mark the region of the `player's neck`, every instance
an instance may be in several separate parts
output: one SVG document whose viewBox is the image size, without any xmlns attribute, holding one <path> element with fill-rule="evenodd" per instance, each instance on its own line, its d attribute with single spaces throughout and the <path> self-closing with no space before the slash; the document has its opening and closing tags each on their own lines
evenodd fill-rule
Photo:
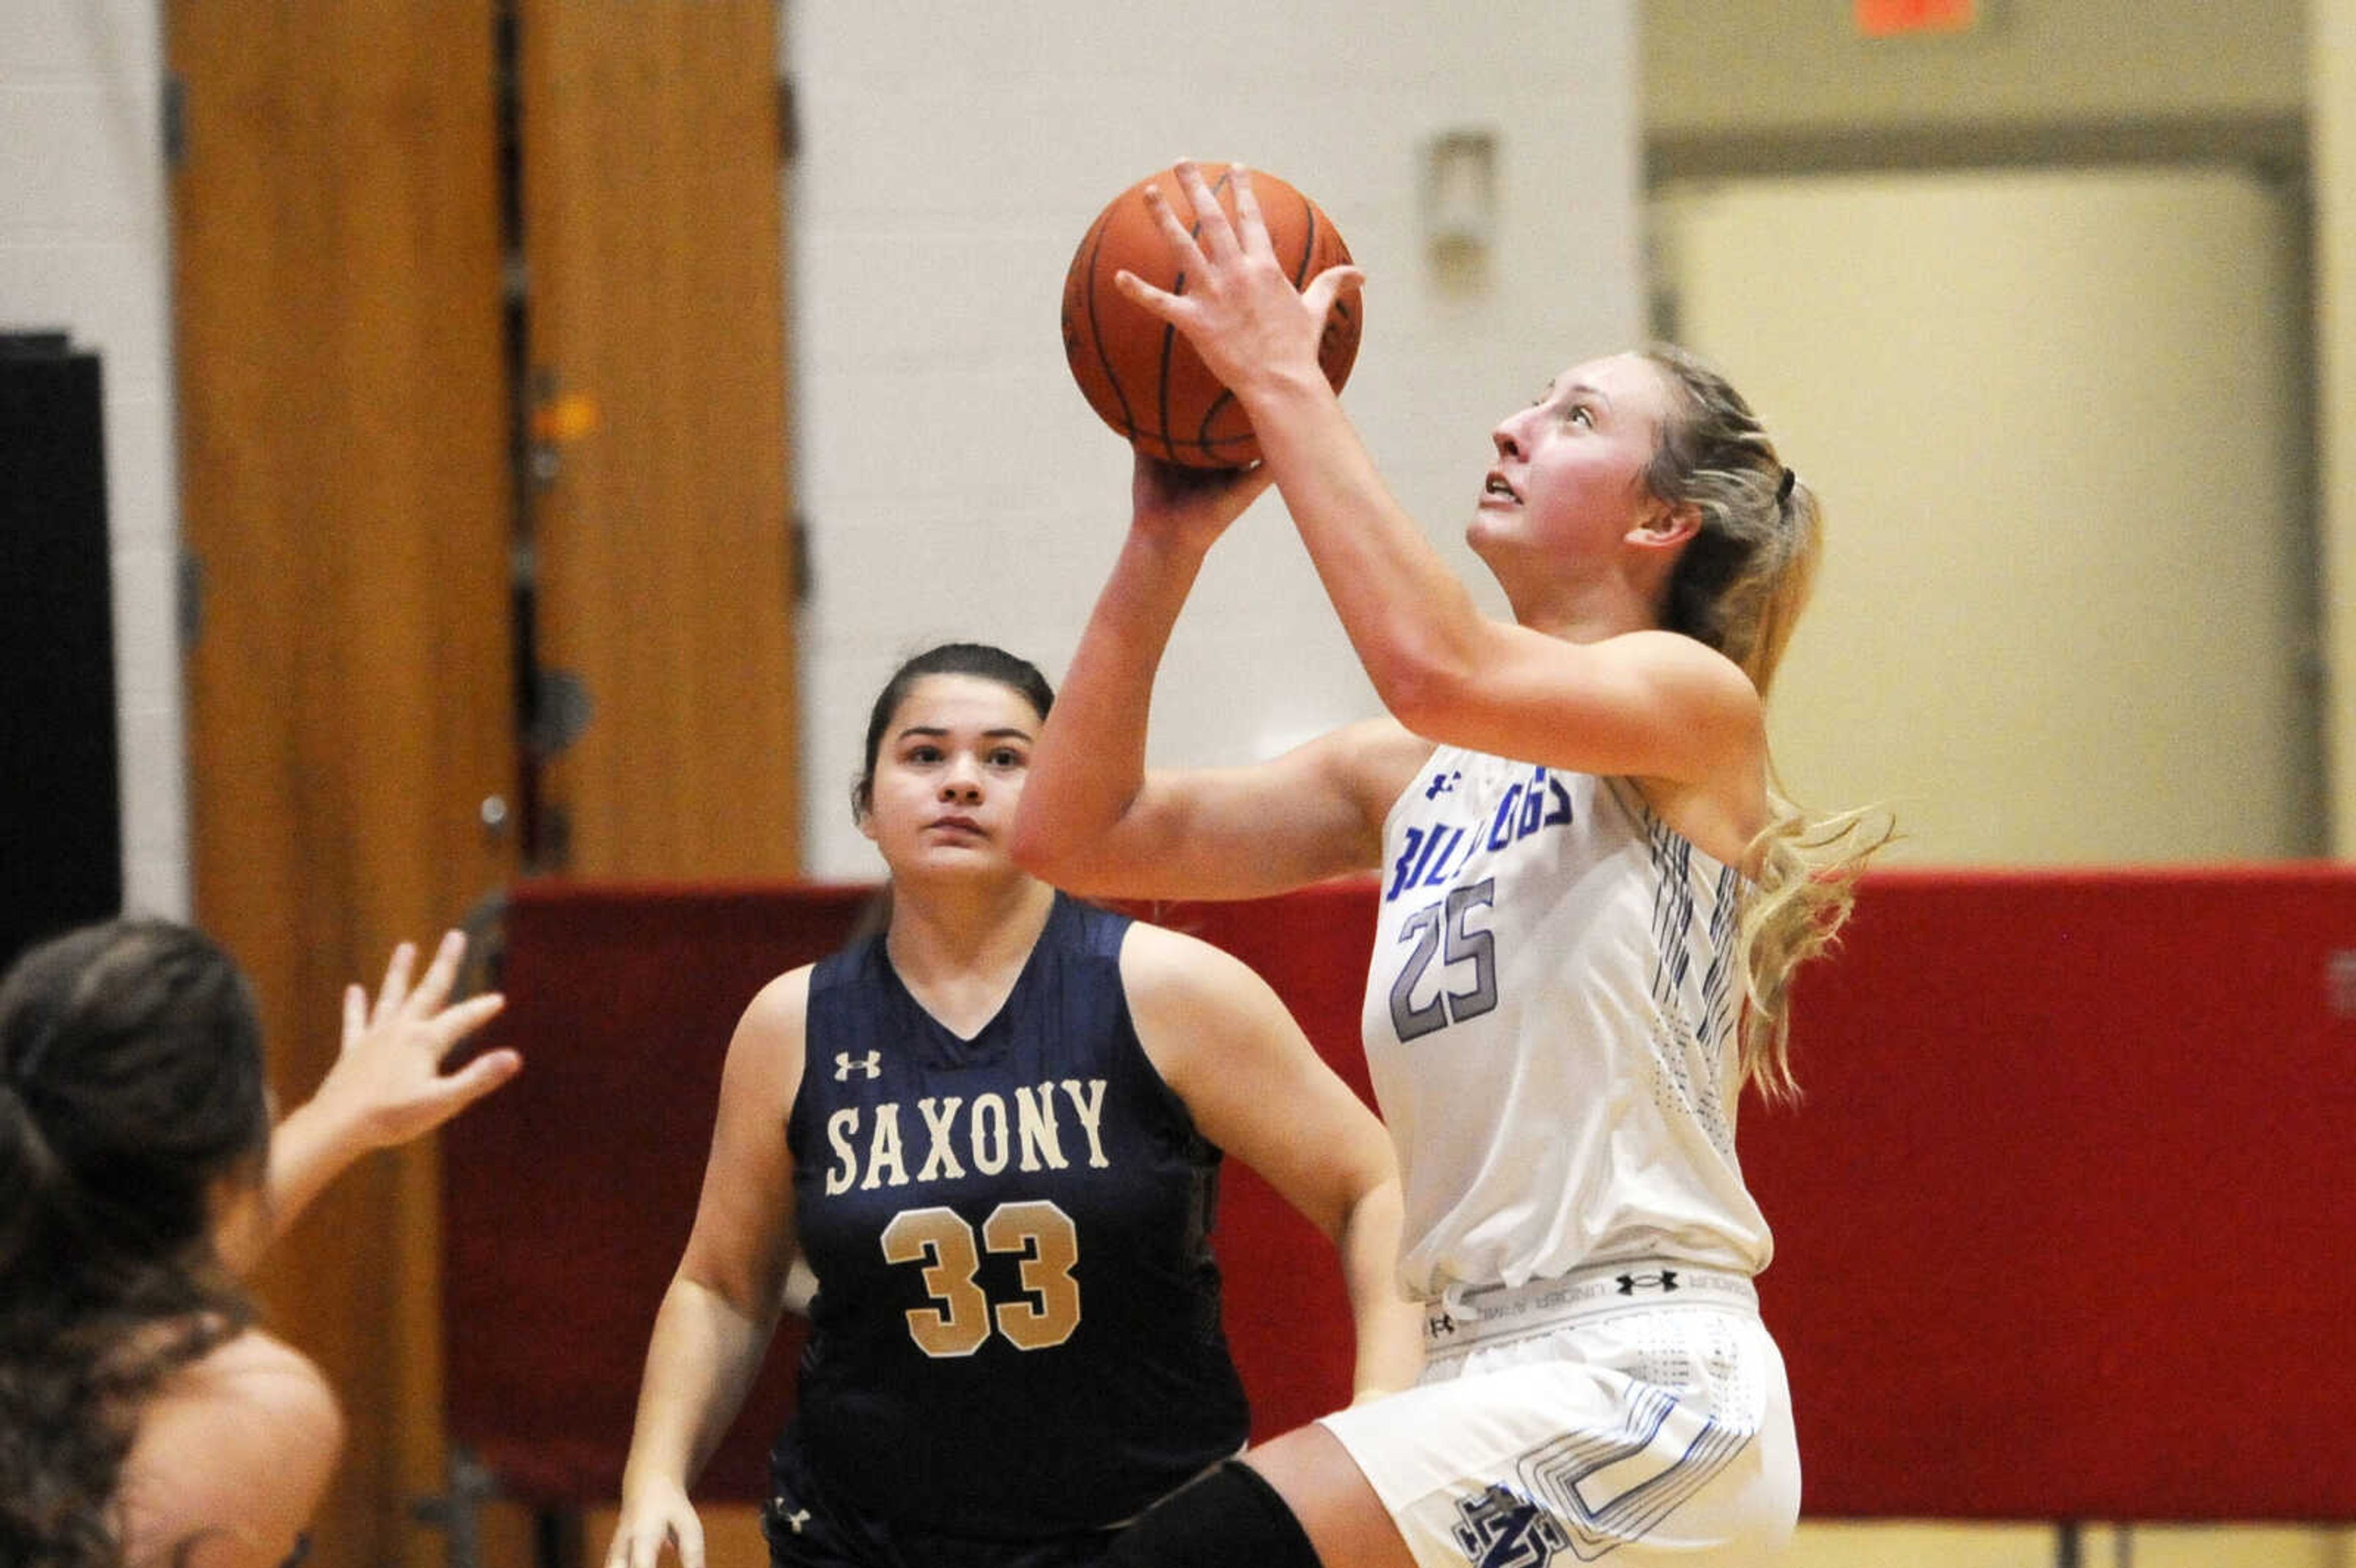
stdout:
<svg viewBox="0 0 2356 1568">
<path fill-rule="evenodd" d="M 1631 632 L 1654 629 L 1660 625 L 1657 610 L 1641 586 L 1623 578 L 1609 577 L 1580 581 L 1542 584 L 1523 592 L 1508 592 L 1515 620 L 1521 625 L 1569 642 L 1592 643 Z"/>
<path fill-rule="evenodd" d="M 896 888 L 886 948 L 894 969 L 913 995 L 946 1026 L 968 1037 L 993 1016 L 1024 967 L 1052 911 L 1055 891 L 1034 878 L 1023 877 L 979 885 Z"/>
</svg>

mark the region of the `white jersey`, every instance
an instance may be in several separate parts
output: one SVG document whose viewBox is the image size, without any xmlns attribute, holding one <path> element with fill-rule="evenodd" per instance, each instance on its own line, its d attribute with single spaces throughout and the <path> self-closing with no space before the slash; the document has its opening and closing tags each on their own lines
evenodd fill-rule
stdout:
<svg viewBox="0 0 2356 1568">
<path fill-rule="evenodd" d="M 1740 878 L 1658 821 L 1629 784 L 1440 746 L 1391 810 L 1386 822 L 1383 884 L 1363 1026 L 1372 1083 L 1401 1156 L 1407 1204 L 1402 1276 L 1409 1290 L 1430 1298 L 1454 1285 L 1517 1285 L 1604 1263 L 1666 1258 L 1751 1275 L 1768 1264 L 1772 1236 L 1742 1179 L 1734 1147 L 1740 986 L 1735 942 Z"/>
</svg>

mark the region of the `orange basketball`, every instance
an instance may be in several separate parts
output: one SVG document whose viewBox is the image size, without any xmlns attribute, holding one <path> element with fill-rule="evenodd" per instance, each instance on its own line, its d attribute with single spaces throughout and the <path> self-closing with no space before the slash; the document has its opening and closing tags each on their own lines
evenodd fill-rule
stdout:
<svg viewBox="0 0 2356 1568">
<path fill-rule="evenodd" d="M 1062 327 L 1068 365 L 1091 407 L 1117 432 L 1152 456 L 1194 467 L 1240 467 L 1258 460 L 1258 446 L 1245 412 L 1178 331 L 1120 294 L 1112 280 L 1122 269 L 1173 294 L 1186 291 L 1142 196 L 1147 185 L 1159 185 L 1183 220 L 1193 208 L 1167 169 L 1131 187 L 1107 206 L 1087 230 L 1069 265 L 1063 296 Z M 1351 261 L 1348 247 L 1315 202 L 1281 179 L 1254 168 L 1250 177 L 1273 249 L 1299 289 L 1322 271 Z M 1320 345 L 1320 366 L 1337 391 L 1348 378 L 1361 337 L 1360 299 L 1346 293 L 1336 302 Z M 1229 165 L 1205 162 L 1202 173 L 1232 222 L 1235 212 Z"/>
</svg>

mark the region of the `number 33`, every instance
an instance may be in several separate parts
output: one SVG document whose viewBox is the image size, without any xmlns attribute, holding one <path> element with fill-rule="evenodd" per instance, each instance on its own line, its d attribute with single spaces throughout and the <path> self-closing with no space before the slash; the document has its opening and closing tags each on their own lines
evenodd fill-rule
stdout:
<svg viewBox="0 0 2356 1568">
<path fill-rule="evenodd" d="M 905 1314 L 913 1340 L 926 1355 L 939 1359 L 971 1355 L 995 1329 L 1022 1351 L 1047 1349 L 1066 1342 L 1076 1329 L 1081 1316 L 1078 1285 L 1071 1273 L 1078 1255 L 1076 1228 L 1068 1216 L 1052 1201 L 1026 1200 L 1001 1204 L 980 1227 L 980 1245 L 991 1253 L 1021 1254 L 1020 1285 L 1031 1298 L 992 1304 L 976 1281 L 980 1260 L 973 1227 L 948 1207 L 935 1207 L 901 1211 L 884 1227 L 880 1243 L 887 1264 L 924 1264 L 923 1285 L 938 1307 L 911 1309 Z"/>
</svg>

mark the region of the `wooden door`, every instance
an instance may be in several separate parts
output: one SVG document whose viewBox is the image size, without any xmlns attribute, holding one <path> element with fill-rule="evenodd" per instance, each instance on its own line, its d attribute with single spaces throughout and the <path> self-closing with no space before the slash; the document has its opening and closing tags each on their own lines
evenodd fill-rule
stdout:
<svg viewBox="0 0 2356 1568">
<path fill-rule="evenodd" d="M 500 318 L 502 246 L 498 202 L 492 0 L 341 0 L 331 5 L 171 0 L 166 16 L 171 67 L 185 89 L 186 151 L 172 183 L 185 539 L 203 571 L 203 628 L 187 660 L 195 913 L 249 968 L 259 994 L 282 1104 L 305 1096 L 336 1051 L 340 986 L 377 972 L 397 938 L 428 939 L 509 878 L 512 856 L 484 827 L 483 805 L 514 788 L 509 571 L 512 509 Z M 316 1532 L 320 1568 L 439 1561 L 439 1537 L 407 1519 L 411 1501 L 442 1490 L 435 1166 L 430 1147 L 372 1159 L 340 1181 L 272 1256 L 261 1281 L 273 1324 L 320 1361 L 340 1392 L 349 1427 L 348 1454 Z"/>
<path fill-rule="evenodd" d="M 536 815 L 551 829 L 548 868 L 592 877 L 668 878 L 791 874 L 799 864 L 793 669 L 775 0 L 520 0 L 521 220 L 529 265 L 529 347 L 543 475 L 530 505 L 540 662 L 579 677 L 589 701 L 586 729 L 540 772 Z"/>
</svg>

